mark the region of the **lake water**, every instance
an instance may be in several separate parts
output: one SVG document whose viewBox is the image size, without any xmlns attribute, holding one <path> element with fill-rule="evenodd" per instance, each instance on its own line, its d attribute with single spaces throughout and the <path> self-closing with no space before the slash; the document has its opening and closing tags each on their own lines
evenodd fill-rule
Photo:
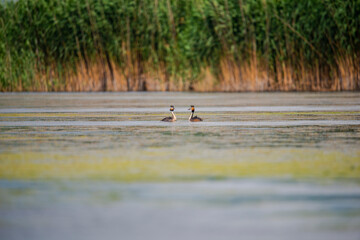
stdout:
<svg viewBox="0 0 360 240">
<path fill-rule="evenodd" d="M 360 239 L 360 93 L 339 93 L 50 93 L 26 93 L 0 94 L 0 239 Z M 203 118 L 204 122 L 192 123 L 188 122 L 190 104 L 196 106 L 196 115 Z M 175 105 L 176 123 L 166 123 L 159 120 L 169 115 L 169 105 Z"/>
</svg>

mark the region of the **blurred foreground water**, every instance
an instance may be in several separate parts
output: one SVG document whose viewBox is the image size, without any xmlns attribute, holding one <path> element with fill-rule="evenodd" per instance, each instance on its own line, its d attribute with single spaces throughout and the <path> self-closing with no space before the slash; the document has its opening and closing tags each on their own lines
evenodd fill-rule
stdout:
<svg viewBox="0 0 360 240">
<path fill-rule="evenodd" d="M 0 94 L 0 239 L 243 239 L 360 239 L 360 95 L 356 93 L 202 93 L 96 93 L 62 94 L 27 93 L 23 94 Z M 196 105 L 196 114 L 206 121 L 199 123 L 188 123 L 188 105 Z M 174 104 L 178 122 L 164 123 L 158 120 L 169 115 L 169 104 Z"/>
</svg>

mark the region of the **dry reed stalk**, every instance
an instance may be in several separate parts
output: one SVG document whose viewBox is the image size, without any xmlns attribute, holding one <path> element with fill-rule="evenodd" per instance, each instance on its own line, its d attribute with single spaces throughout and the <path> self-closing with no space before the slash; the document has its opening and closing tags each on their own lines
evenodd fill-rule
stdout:
<svg viewBox="0 0 360 240">
<path fill-rule="evenodd" d="M 112 62 L 113 79 L 107 78 L 107 91 L 140 91 L 144 90 L 141 86 L 145 85 L 147 91 L 186 91 L 190 90 L 200 92 L 224 91 L 229 92 L 254 91 L 353 91 L 359 88 L 360 83 L 359 76 L 359 67 L 355 59 L 348 56 L 336 58 L 337 71 L 333 71 L 331 76 L 329 69 L 321 68 L 320 64 L 316 62 L 311 66 L 307 66 L 300 55 L 296 70 L 291 63 L 283 61 L 276 60 L 276 72 L 268 72 L 265 60 L 259 59 L 255 62 L 251 59 L 247 61 L 237 62 L 232 57 L 220 59 L 219 74 L 215 76 L 210 67 L 204 67 L 196 80 L 189 81 L 190 74 L 181 77 L 169 75 L 166 71 L 165 64 L 161 63 L 154 67 L 152 62 L 142 63 L 142 68 L 141 72 L 138 64 L 121 67 Z M 30 86 L 32 91 L 103 91 L 104 70 L 109 77 L 110 75 L 110 69 L 103 66 L 101 62 L 87 63 L 80 61 L 76 66 L 76 71 L 68 69 L 61 74 L 57 71 L 55 64 L 51 64 L 51 69 L 46 71 L 40 70 L 35 73 L 35 84 Z M 12 91 L 23 91 L 24 87 L 20 80 Z M 130 80 L 131 89 L 127 88 Z M 64 82 L 56 82 L 62 79 L 64 79 Z M 143 85 L 139 84 L 141 80 Z"/>
<path fill-rule="evenodd" d="M 360 64 L 358 63 L 354 63 L 354 59 L 348 56 L 346 56 L 342 57 L 336 58 L 338 67 L 338 70 L 336 78 L 337 80 L 333 87 L 336 90 L 347 90 L 347 91 L 356 89 L 356 85 L 359 84 L 359 79 L 356 79 L 356 76 L 358 76 L 358 71 L 355 66 Z"/>
<path fill-rule="evenodd" d="M 192 85 L 192 89 L 197 92 L 210 92 L 215 90 L 219 87 L 217 86 L 216 85 L 216 79 L 214 75 L 212 73 L 210 68 L 208 67 L 201 69 L 200 79 L 197 81 Z"/>
<path fill-rule="evenodd" d="M 266 67 L 260 67 L 264 65 L 258 63 L 262 62 L 258 60 L 257 61 L 249 60 L 249 62 L 245 61 L 240 63 L 236 63 L 234 59 L 223 59 L 220 63 L 220 70 L 221 76 L 214 76 L 213 78 L 220 78 L 219 89 L 221 91 L 231 92 L 246 91 L 267 91 L 271 90 L 269 83 L 273 81 L 272 77 L 268 75 L 268 72 L 266 71 Z"/>
</svg>

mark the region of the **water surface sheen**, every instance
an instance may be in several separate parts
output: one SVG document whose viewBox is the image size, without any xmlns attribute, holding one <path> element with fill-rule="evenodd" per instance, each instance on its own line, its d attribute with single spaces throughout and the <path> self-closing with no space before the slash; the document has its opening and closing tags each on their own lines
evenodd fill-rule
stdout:
<svg viewBox="0 0 360 240">
<path fill-rule="evenodd" d="M 44 93 L 0 94 L 0 239 L 245 239 L 360 239 L 360 94 L 350 93 L 204 93 Z M 174 123 L 164 123 L 159 120 L 169 115 L 169 104 L 174 105 L 178 120 Z M 190 104 L 196 106 L 196 114 L 205 120 L 199 124 L 188 122 Z"/>
</svg>

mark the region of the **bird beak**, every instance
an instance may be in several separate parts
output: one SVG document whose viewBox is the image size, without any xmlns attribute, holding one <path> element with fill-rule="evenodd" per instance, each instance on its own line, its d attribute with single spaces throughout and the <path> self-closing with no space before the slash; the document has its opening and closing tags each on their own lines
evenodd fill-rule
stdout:
<svg viewBox="0 0 360 240">
<path fill-rule="evenodd" d="M 187 109 L 190 110 L 191 110 L 191 108 Z"/>
</svg>

